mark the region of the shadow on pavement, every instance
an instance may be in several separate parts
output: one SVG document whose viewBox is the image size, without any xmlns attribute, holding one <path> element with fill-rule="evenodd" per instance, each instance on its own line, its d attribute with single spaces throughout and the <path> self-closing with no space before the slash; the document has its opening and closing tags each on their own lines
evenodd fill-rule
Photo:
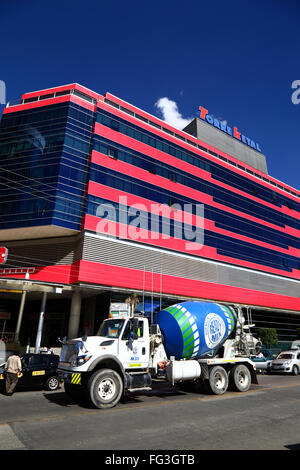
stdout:
<svg viewBox="0 0 300 470">
<path fill-rule="evenodd" d="M 67 407 L 69 407 L 73 405 L 78 405 L 78 404 L 82 407 L 89 409 L 93 408 L 89 406 L 88 405 L 84 400 L 85 399 L 73 399 L 70 397 L 62 390 L 61 392 L 48 392 L 43 394 L 46 399 L 50 402 L 60 406 Z"/>
<path fill-rule="evenodd" d="M 289 445 L 283 446 L 289 450 L 300 450 L 300 443 L 296 444 Z"/>
<path fill-rule="evenodd" d="M 178 396 L 182 396 L 186 395 L 185 391 L 182 391 L 177 388 L 173 388 L 165 384 L 155 384 L 152 390 L 144 390 L 131 392 L 127 392 L 125 396 L 119 401 L 123 404 L 136 403 L 141 403 L 147 397 L 157 397 L 163 399 L 171 396 L 175 397 Z M 74 405 L 78 405 L 84 408 L 89 409 L 96 409 L 89 405 L 87 400 L 84 397 L 72 398 L 64 392 L 63 387 L 60 392 L 47 392 L 43 394 L 48 401 L 57 405 L 65 407 L 69 407 Z"/>
</svg>

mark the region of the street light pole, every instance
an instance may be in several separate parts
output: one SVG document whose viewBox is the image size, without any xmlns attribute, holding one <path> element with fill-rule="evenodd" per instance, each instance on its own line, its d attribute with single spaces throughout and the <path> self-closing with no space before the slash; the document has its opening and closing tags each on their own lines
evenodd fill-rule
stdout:
<svg viewBox="0 0 300 470">
<path fill-rule="evenodd" d="M 15 332 L 15 342 L 17 342 L 19 341 L 19 337 L 21 325 L 24 309 L 25 302 L 26 296 L 27 291 L 23 291 L 22 294 L 19 310 L 19 312 L 17 324 Z"/>
</svg>

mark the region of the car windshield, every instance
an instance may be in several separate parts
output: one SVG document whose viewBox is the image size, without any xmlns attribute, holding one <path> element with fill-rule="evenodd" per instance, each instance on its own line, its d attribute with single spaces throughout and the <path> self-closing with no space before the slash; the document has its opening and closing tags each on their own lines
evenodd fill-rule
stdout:
<svg viewBox="0 0 300 470">
<path fill-rule="evenodd" d="M 97 334 L 97 336 L 99 336 L 111 338 L 117 338 L 119 337 L 124 324 L 124 320 L 107 320 L 102 323 L 102 324 Z"/>
<path fill-rule="evenodd" d="M 278 357 L 278 359 L 293 359 L 294 355 L 293 357 L 293 354 L 283 353 L 284 354 L 280 354 Z"/>
</svg>

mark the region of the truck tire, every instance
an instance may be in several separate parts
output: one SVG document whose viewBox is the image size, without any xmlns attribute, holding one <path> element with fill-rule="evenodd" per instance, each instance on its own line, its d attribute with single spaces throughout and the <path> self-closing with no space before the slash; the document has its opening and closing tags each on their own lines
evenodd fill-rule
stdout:
<svg viewBox="0 0 300 470">
<path fill-rule="evenodd" d="M 228 381 L 228 376 L 226 370 L 221 366 L 215 366 L 210 369 L 209 374 L 208 384 L 210 392 L 217 395 L 220 395 L 225 393 L 228 387 L 229 379 Z"/>
<path fill-rule="evenodd" d="M 95 372 L 90 378 L 87 385 L 88 393 L 91 403 L 95 408 L 102 409 L 111 408 L 115 406 L 119 401 L 122 395 L 123 391 L 123 384 L 122 380 L 120 376 L 116 371 L 109 369 L 103 369 Z"/>
<path fill-rule="evenodd" d="M 247 366 L 246 366 L 242 364 L 238 364 L 240 365 L 235 365 L 230 372 L 229 377 L 230 384 L 232 389 L 239 392 L 244 392 L 248 391 L 251 385 L 251 374 Z"/>
</svg>

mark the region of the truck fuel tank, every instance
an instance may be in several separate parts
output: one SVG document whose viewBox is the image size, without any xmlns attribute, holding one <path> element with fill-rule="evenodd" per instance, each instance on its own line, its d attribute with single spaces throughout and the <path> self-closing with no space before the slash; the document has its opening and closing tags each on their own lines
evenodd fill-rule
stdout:
<svg viewBox="0 0 300 470">
<path fill-rule="evenodd" d="M 192 301 L 188 301 L 173 305 L 157 313 L 154 318 L 154 322 L 158 324 L 162 332 L 164 345 L 168 357 L 174 356 L 176 360 L 182 359 L 197 358 L 220 346 L 234 330 L 237 318 L 236 312 L 233 308 L 220 304 L 208 302 Z"/>
<path fill-rule="evenodd" d="M 190 381 L 200 377 L 201 375 L 201 367 L 199 363 L 195 360 L 191 360 L 187 361 L 171 361 L 167 364 L 166 369 L 166 376 L 167 380 L 173 384 L 177 382 Z"/>
</svg>

